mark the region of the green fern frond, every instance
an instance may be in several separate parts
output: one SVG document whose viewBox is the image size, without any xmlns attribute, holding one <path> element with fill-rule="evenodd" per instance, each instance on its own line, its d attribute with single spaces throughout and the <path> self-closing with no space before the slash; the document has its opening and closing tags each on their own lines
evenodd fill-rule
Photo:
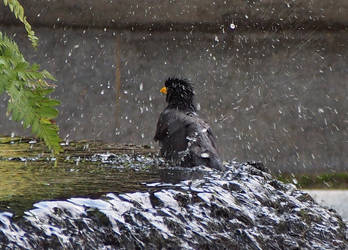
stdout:
<svg viewBox="0 0 348 250">
<path fill-rule="evenodd" d="M 55 79 L 52 75 L 45 70 L 40 72 L 37 64 L 31 65 L 26 61 L 15 43 L 0 32 L 0 94 L 6 91 L 10 98 L 8 106 L 8 111 L 11 115 L 13 120 L 22 122 L 22 125 L 26 128 L 31 126 L 33 133 L 44 140 L 47 146 L 57 155 L 62 150 L 60 144 L 60 139 L 58 135 L 58 127 L 51 121 L 59 114 L 55 107 L 60 104 L 57 100 L 51 99 L 47 97 L 54 89 L 51 85 L 46 82 L 46 79 Z"/>
<path fill-rule="evenodd" d="M 14 13 L 15 17 L 21 21 L 24 25 L 26 30 L 27 31 L 29 40 L 32 42 L 32 46 L 36 48 L 38 44 L 38 37 L 36 37 L 34 32 L 31 27 L 31 26 L 28 22 L 24 14 L 24 9 L 20 3 L 16 0 L 3 0 L 4 4 L 4 5 L 9 7 L 12 13 Z"/>
</svg>

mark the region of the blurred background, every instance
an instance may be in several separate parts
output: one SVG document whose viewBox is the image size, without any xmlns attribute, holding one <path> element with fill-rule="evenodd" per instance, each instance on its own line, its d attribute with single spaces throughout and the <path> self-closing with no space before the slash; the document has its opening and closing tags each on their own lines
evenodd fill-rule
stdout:
<svg viewBox="0 0 348 250">
<path fill-rule="evenodd" d="M 216 135 L 220 151 L 224 160 L 249 161 L 261 161 L 275 173 L 314 173 L 348 171 L 348 2 L 344 0 L 243 1 L 205 0 L 178 1 L 170 0 L 159 1 L 107 0 L 27 0 L 22 2 L 28 19 L 39 38 L 39 48 L 34 50 L 27 38 L 23 26 L 16 21 L 9 10 L 2 5 L 0 11 L 0 30 L 13 38 L 29 61 L 38 63 L 56 77 L 54 97 L 61 101 L 60 112 L 57 122 L 61 138 L 67 140 L 89 139 L 110 142 L 146 144 L 157 146 L 153 141 L 158 116 L 166 105 L 164 96 L 159 92 L 166 78 L 175 76 L 189 79 L 194 85 L 199 113 L 211 126 Z M 6 116 L 7 95 L 0 97 L 0 134 L 30 135 L 30 130 L 25 130 Z"/>
</svg>

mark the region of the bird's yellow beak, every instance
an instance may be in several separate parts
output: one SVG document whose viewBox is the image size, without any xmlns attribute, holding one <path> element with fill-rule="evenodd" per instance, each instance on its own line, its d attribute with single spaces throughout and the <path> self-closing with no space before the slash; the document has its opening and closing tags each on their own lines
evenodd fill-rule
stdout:
<svg viewBox="0 0 348 250">
<path fill-rule="evenodd" d="M 160 92 L 164 94 L 167 94 L 167 89 L 168 88 L 164 87 L 162 88 L 161 88 Z"/>
</svg>

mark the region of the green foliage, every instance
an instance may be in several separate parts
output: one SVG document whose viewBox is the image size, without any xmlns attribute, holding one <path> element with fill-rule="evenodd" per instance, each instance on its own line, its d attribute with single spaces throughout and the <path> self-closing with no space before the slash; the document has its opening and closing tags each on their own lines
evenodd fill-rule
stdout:
<svg viewBox="0 0 348 250">
<path fill-rule="evenodd" d="M 38 39 L 35 35 L 34 31 L 31 28 L 31 26 L 24 15 L 24 10 L 21 4 L 16 0 L 3 0 L 4 4 L 4 5 L 9 7 L 12 13 L 14 13 L 15 17 L 21 21 L 23 23 L 28 34 L 28 37 L 31 42 L 33 47 L 37 47 L 38 43 Z"/>
<path fill-rule="evenodd" d="M 39 72 L 39 66 L 35 64 L 30 65 L 24 58 L 15 43 L 0 32 L 0 94 L 6 92 L 10 97 L 8 108 L 8 114 L 12 115 L 13 120 L 22 122 L 22 125 L 26 128 L 31 126 L 34 134 L 43 139 L 48 147 L 57 155 L 61 150 L 60 141 L 58 134 L 58 127 L 51 121 L 58 115 L 58 111 L 54 108 L 60 103 L 57 101 L 49 98 L 46 96 L 54 90 L 53 86 L 47 83 L 46 79 L 54 80 L 53 76 L 45 70 Z"/>
<path fill-rule="evenodd" d="M 278 179 L 284 182 L 289 183 L 293 183 L 295 178 L 297 183 L 296 183 L 298 187 L 303 188 L 311 189 L 316 188 L 322 188 L 326 189 L 330 188 L 335 189 L 347 189 L 348 185 L 348 173 L 324 173 L 316 175 L 308 175 L 304 174 L 300 175 L 285 175 L 277 176 Z"/>
</svg>

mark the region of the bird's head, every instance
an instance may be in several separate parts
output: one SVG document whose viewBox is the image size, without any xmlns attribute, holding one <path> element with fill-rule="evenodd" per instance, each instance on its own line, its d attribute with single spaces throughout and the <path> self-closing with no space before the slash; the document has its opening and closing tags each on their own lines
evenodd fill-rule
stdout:
<svg viewBox="0 0 348 250">
<path fill-rule="evenodd" d="M 195 107 L 193 103 L 193 98 L 194 94 L 192 85 L 186 80 L 175 78 L 169 78 L 165 81 L 165 85 L 166 86 L 161 89 L 161 93 L 166 94 L 166 103 L 167 101 L 169 107 L 172 108 L 176 108 L 182 110 L 189 110 L 196 111 Z"/>
</svg>

